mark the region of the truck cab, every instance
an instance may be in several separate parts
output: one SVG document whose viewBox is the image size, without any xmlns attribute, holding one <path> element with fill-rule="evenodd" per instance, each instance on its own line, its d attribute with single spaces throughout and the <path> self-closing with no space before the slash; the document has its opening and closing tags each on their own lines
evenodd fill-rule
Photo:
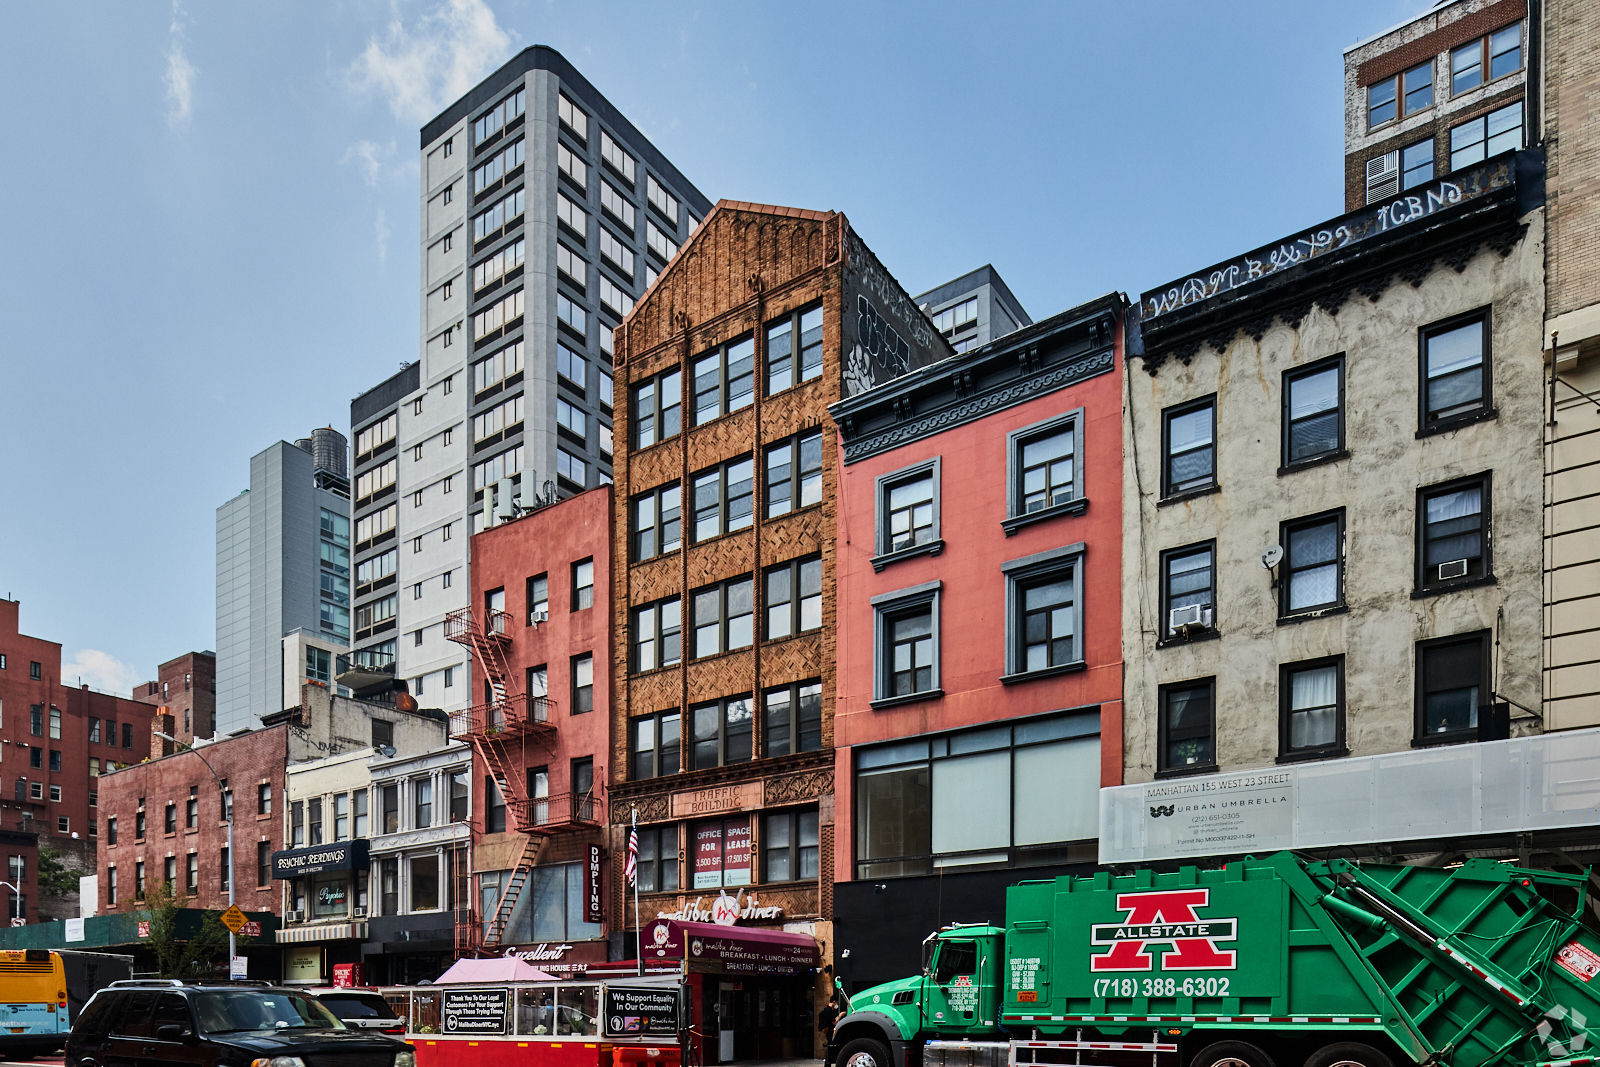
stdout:
<svg viewBox="0 0 1600 1067">
<path fill-rule="evenodd" d="M 997 1036 L 1004 961 L 1004 929 L 986 924 L 955 924 L 929 935 L 923 944 L 923 966 L 919 975 L 870 988 L 850 997 L 850 1012 L 838 1020 L 825 1062 L 843 1067 L 905 1067 L 926 1039 L 992 1039 Z"/>
</svg>

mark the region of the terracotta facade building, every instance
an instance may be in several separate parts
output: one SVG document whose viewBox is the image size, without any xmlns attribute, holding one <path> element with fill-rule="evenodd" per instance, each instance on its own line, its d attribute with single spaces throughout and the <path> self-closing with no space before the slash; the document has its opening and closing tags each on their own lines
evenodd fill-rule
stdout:
<svg viewBox="0 0 1600 1067">
<path fill-rule="evenodd" d="M 665 916 L 693 922 L 736 911 L 735 925 L 781 926 L 817 939 L 824 967 L 813 990 L 804 976 L 718 981 L 710 974 L 692 974 L 698 1025 L 727 1035 L 711 1059 L 805 1053 L 816 1032 L 810 1020 L 832 976 L 834 605 L 834 562 L 841 531 L 837 516 L 837 437 L 826 408 L 836 400 L 950 353 L 949 346 L 839 214 L 721 201 L 616 333 L 617 400 L 614 515 L 613 628 L 619 645 L 613 668 L 611 788 L 612 911 L 630 932 L 637 922 L 622 873 L 630 820 L 638 815 L 640 912 L 646 921 Z"/>
</svg>

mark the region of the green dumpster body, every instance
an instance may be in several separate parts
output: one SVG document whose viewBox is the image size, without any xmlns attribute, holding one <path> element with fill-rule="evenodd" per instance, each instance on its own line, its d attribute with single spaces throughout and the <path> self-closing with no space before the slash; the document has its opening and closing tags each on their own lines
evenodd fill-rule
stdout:
<svg viewBox="0 0 1600 1067">
<path fill-rule="evenodd" d="M 1297 1031 L 1301 1045 L 1327 1031 L 1330 1040 L 1387 1037 L 1411 1060 L 1471 1067 L 1586 1062 L 1600 1050 L 1600 940 L 1582 923 L 1587 877 L 1473 860 L 1453 869 L 1363 864 L 1338 859 L 1312 863 L 1288 852 L 1231 863 L 1225 869 L 1066 877 L 1009 888 L 999 1011 L 1001 1027 L 1013 1034 L 1063 1035 L 1088 1029 L 1105 1035 L 1157 1032 L 1215 1041 L 1223 1030 L 1262 1043 Z"/>
</svg>

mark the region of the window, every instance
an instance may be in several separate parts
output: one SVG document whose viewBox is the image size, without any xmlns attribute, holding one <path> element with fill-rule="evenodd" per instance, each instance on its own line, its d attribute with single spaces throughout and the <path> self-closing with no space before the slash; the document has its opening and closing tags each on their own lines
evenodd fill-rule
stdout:
<svg viewBox="0 0 1600 1067">
<path fill-rule="evenodd" d="M 1343 604 L 1342 553 L 1344 514 L 1343 509 L 1314 518 L 1281 524 L 1280 543 L 1286 551 L 1278 572 L 1280 595 L 1280 615 L 1285 617 L 1301 613 L 1322 611 Z"/>
<path fill-rule="evenodd" d="M 678 890 L 678 847 L 676 826 L 658 828 L 642 828 L 638 830 L 638 853 L 636 871 L 637 886 L 640 892 L 669 892 Z"/>
<path fill-rule="evenodd" d="M 260 783 L 258 787 L 258 796 L 257 815 L 270 815 L 272 811 L 272 786 L 268 783 Z"/>
<path fill-rule="evenodd" d="M 1337 356 L 1307 368 L 1284 372 L 1282 395 L 1282 465 L 1286 468 L 1344 454 L 1344 419 L 1343 356 Z"/>
<path fill-rule="evenodd" d="M 1519 101 L 1453 127 L 1450 132 L 1451 170 L 1455 171 L 1505 151 L 1523 148 L 1523 104 Z"/>
<path fill-rule="evenodd" d="M 617 191 L 609 182 L 602 180 L 600 184 L 600 200 L 602 209 L 623 225 L 632 234 L 636 229 L 636 216 L 634 206 Z"/>
<path fill-rule="evenodd" d="M 1161 556 L 1161 595 L 1160 618 L 1164 620 L 1159 641 L 1166 642 L 1180 636 L 1191 639 L 1197 634 L 1215 630 L 1215 542 L 1164 551 Z"/>
<path fill-rule="evenodd" d="M 509 95 L 474 122 L 474 143 L 480 145 L 524 114 L 526 89 L 521 89 Z"/>
<path fill-rule="evenodd" d="M 694 655 L 698 658 L 746 647 L 753 643 L 753 580 L 746 576 L 696 590 L 692 595 L 694 622 Z"/>
<path fill-rule="evenodd" d="M 1206 680 L 1161 687 L 1158 750 L 1160 773 L 1174 774 L 1215 769 L 1215 735 L 1213 690 L 1214 681 Z"/>
<path fill-rule="evenodd" d="M 98 777 L 101 773 L 101 762 L 99 758 L 95 757 L 89 758 L 89 777 Z M 113 769 L 108 766 L 108 770 Z"/>
<path fill-rule="evenodd" d="M 356 436 L 355 454 L 359 458 L 394 440 L 397 432 L 397 414 L 391 413 L 382 419 L 360 430 Z"/>
<path fill-rule="evenodd" d="M 631 183 L 636 181 L 635 161 L 632 156 L 619 146 L 605 131 L 600 131 L 600 152 L 602 161 Z"/>
<path fill-rule="evenodd" d="M 37 661 L 30 661 L 30 678 L 34 680 L 41 680 L 42 665 Z"/>
<path fill-rule="evenodd" d="M 559 223 L 565 226 L 583 240 L 587 241 L 588 225 L 588 213 L 564 194 L 557 193 L 557 218 Z"/>
<path fill-rule="evenodd" d="M 382 825 L 382 833 L 397 833 L 400 829 L 399 810 L 399 785 L 391 783 L 381 787 L 380 794 Z"/>
<path fill-rule="evenodd" d="M 692 769 L 702 769 L 749 761 L 753 756 L 752 700 L 745 694 L 695 706 L 690 711 L 693 732 L 692 743 Z"/>
<path fill-rule="evenodd" d="M 763 815 L 763 881 L 768 883 L 817 878 L 819 871 L 819 849 L 818 812 L 812 811 Z"/>
<path fill-rule="evenodd" d="M 451 822 L 465 822 L 469 818 L 470 810 L 468 780 L 470 771 L 456 771 L 449 774 L 450 799 L 449 817 Z M 357 794 L 362 812 L 357 820 L 364 819 L 365 791 Z M 358 836 L 362 835 L 358 830 Z"/>
<path fill-rule="evenodd" d="M 1477 739 L 1478 709 L 1493 697 L 1488 676 L 1490 631 L 1420 642 L 1417 647 L 1416 684 L 1416 743 L 1423 744 Z"/>
<path fill-rule="evenodd" d="M 633 407 L 636 447 L 642 449 L 677 435 L 681 429 L 682 401 L 681 372 L 672 369 L 646 381 L 635 387 L 633 393 Z"/>
<path fill-rule="evenodd" d="M 88 739 L 90 743 L 97 743 L 101 742 L 100 719 L 91 716 L 88 720 L 89 724 Z"/>
<path fill-rule="evenodd" d="M 623 318 L 632 311 L 634 304 L 633 298 L 602 274 L 600 278 L 599 289 L 600 300 L 604 306 Z"/>
<path fill-rule="evenodd" d="M 478 293 L 507 277 L 516 278 L 524 264 L 526 240 L 519 239 L 474 266 L 472 282 L 474 291 Z M 572 276 L 582 284 L 582 272 Z M 449 393 L 450 379 L 446 379 L 445 393 Z M 560 252 L 565 251 L 564 247 L 558 245 L 558 265 Z M 450 295 L 447 282 L 446 299 Z"/>
<path fill-rule="evenodd" d="M 519 189 L 496 202 L 489 209 L 473 217 L 473 231 L 475 245 L 480 245 L 497 238 L 520 222 L 525 212 L 525 190 Z"/>
<path fill-rule="evenodd" d="M 635 671 L 647 671 L 681 662 L 681 600 L 676 596 L 637 608 L 633 612 L 632 632 L 634 644 L 633 662 Z"/>
<path fill-rule="evenodd" d="M 1082 545 L 1077 545 L 1048 551 L 1001 564 L 1007 580 L 1008 622 L 1011 638 L 1008 644 L 1008 677 L 1081 665 L 1085 658 L 1082 645 Z"/>
<path fill-rule="evenodd" d="M 1337 656 L 1321 660 L 1285 665 L 1280 668 L 1280 760 L 1344 754 L 1344 719 L 1343 656 Z"/>
<path fill-rule="evenodd" d="M 386 622 L 393 623 L 397 610 L 397 596 L 392 594 L 378 600 L 358 606 L 355 613 L 355 625 L 359 631 L 366 631 Z"/>
<path fill-rule="evenodd" d="M 940 581 L 875 596 L 871 601 L 875 614 L 875 702 L 894 701 L 938 695 L 940 686 L 938 663 Z"/>
<path fill-rule="evenodd" d="M 613 456 L 614 444 L 613 431 L 611 427 L 602 424 L 598 427 L 599 449 L 601 454 L 609 460 Z"/>
<path fill-rule="evenodd" d="M 485 777 L 485 833 L 505 833 L 507 828 L 506 805 L 498 784 L 493 777 Z"/>
<path fill-rule="evenodd" d="M 572 565 L 572 612 L 593 607 L 594 599 L 594 565 L 592 559 L 578 562 Z"/>
<path fill-rule="evenodd" d="M 1435 148 L 1433 138 L 1425 140 L 1403 148 L 1400 153 L 1400 164 L 1402 172 L 1402 189 L 1409 189 L 1433 180 L 1435 172 L 1434 161 Z"/>
<path fill-rule="evenodd" d="M 30 706 L 30 733 L 34 736 L 43 736 L 44 706 L 36 704 Z"/>
<path fill-rule="evenodd" d="M 1521 47 L 1522 43 L 1522 24 L 1518 22 L 1453 50 L 1450 55 L 1451 71 L 1451 94 L 1456 95 L 1472 90 L 1487 81 L 1499 78 L 1522 69 Z"/>
<path fill-rule="evenodd" d="M 821 567 L 820 555 L 791 561 L 765 570 L 766 639 L 772 640 L 819 628 L 822 624 Z"/>
<path fill-rule="evenodd" d="M 600 252 L 603 257 L 631 279 L 634 273 L 634 253 L 628 248 L 606 228 L 602 226 L 599 231 L 599 242 Z M 604 292 L 602 288 L 602 297 L 604 300 Z"/>
<path fill-rule="evenodd" d="M 1210 488 L 1216 485 L 1214 434 L 1215 396 L 1169 409 L 1163 413 L 1163 495 L 1167 496 Z"/>
<path fill-rule="evenodd" d="M 766 515 L 771 518 L 820 502 L 822 497 L 822 431 L 812 431 L 768 447 L 765 453 Z"/>
<path fill-rule="evenodd" d="M 444 670 L 444 685 L 447 689 L 453 687 L 454 672 L 455 668 L 452 666 L 447 666 Z"/>
<path fill-rule="evenodd" d="M 186 888 L 188 895 L 196 895 L 198 891 L 198 855 L 192 852 L 187 855 L 186 874 Z"/>
<path fill-rule="evenodd" d="M 271 841 L 258 841 L 256 858 L 257 874 L 257 883 L 258 887 L 270 886 L 271 878 Z"/>
<path fill-rule="evenodd" d="M 742 816 L 734 819 L 716 820 L 692 825 L 690 829 L 693 841 L 693 888 L 698 889 L 749 884 L 751 859 L 750 817 Z"/>
<path fill-rule="evenodd" d="M 322 844 L 324 840 L 323 831 L 323 803 L 321 797 L 307 800 L 308 844 L 313 846 Z"/>
<path fill-rule="evenodd" d="M 474 363 L 472 368 L 474 393 L 479 394 L 517 381 L 524 370 L 523 342 L 518 341 Z"/>
<path fill-rule="evenodd" d="M 876 486 L 877 504 L 877 525 L 875 570 L 881 570 L 888 556 L 900 557 L 925 552 L 937 555 L 942 548 L 939 519 L 939 487 L 940 459 L 936 458 L 877 478 Z"/>
<path fill-rule="evenodd" d="M 1015 862 L 1028 854 L 1017 851 L 1046 847 L 1045 856 L 1061 857 L 1065 844 L 1097 837 L 1099 814 L 1100 753 L 1098 716 L 1093 711 L 1020 720 L 951 734 L 863 747 L 855 750 L 856 877 L 863 879 L 916 875 L 964 865 Z M 1092 845 L 1070 852 L 1092 861 Z"/>
<path fill-rule="evenodd" d="M 439 865 L 437 856 L 427 856 L 410 858 L 409 865 L 410 907 L 411 912 L 439 909 Z"/>
<path fill-rule="evenodd" d="M 175 834 L 177 827 L 176 804 L 173 802 L 168 802 L 165 806 L 164 832 L 168 834 Z"/>
<path fill-rule="evenodd" d="M 1431 106 L 1433 99 L 1433 65 L 1431 61 L 1408 69 L 1403 73 L 1370 85 L 1367 90 L 1369 130 L 1394 120 L 1399 114 L 1399 108 L 1403 105 L 1405 117 Z"/>
<path fill-rule="evenodd" d="M 975 327 L 977 323 L 977 299 L 975 297 L 945 309 L 932 316 L 933 323 L 947 340 L 956 332 Z"/>
<path fill-rule="evenodd" d="M 524 291 L 519 289 L 501 300 L 473 316 L 474 330 L 474 340 L 481 340 L 506 328 L 512 328 L 521 323 L 524 312 Z M 562 301 L 566 298 L 558 296 L 558 301 Z"/>
<path fill-rule="evenodd" d="M 767 389 L 770 395 L 791 387 L 796 383 L 820 377 L 823 369 L 823 309 L 820 305 L 796 312 L 766 326 Z"/>
<path fill-rule="evenodd" d="M 587 441 L 587 415 L 584 411 L 558 396 L 556 402 L 557 423 L 559 427 L 566 430 L 581 441 Z"/>
<path fill-rule="evenodd" d="M 587 164 L 563 144 L 558 141 L 557 150 L 557 161 L 560 172 L 581 187 L 586 189 L 587 179 Z"/>
<path fill-rule="evenodd" d="M 521 393 L 472 418 L 473 442 L 478 443 L 492 437 L 498 442 L 505 435 L 517 433 L 524 420 L 524 398 Z M 445 477 L 444 492 L 452 491 L 452 478 Z"/>
<path fill-rule="evenodd" d="M 693 365 L 694 383 L 694 425 L 700 425 L 750 405 L 754 398 L 754 337 L 746 337 L 721 346 L 696 358 Z"/>
<path fill-rule="evenodd" d="M 649 203 L 667 219 L 676 231 L 679 215 L 679 201 L 651 175 L 647 173 L 646 184 L 646 192 Z"/>
<path fill-rule="evenodd" d="M 582 258 L 562 244 L 558 242 L 556 249 L 556 266 L 563 276 L 579 290 L 586 290 L 587 282 L 587 264 Z"/>
<path fill-rule="evenodd" d="M 1422 489 L 1418 493 L 1417 591 L 1445 590 L 1480 580 L 1491 574 L 1489 523 L 1491 492 L 1491 475 L 1484 474 Z"/>
<path fill-rule="evenodd" d="M 753 461 L 747 458 L 727 462 L 719 467 L 695 474 L 693 478 L 693 499 L 696 543 L 749 527 L 752 523 Z"/>
<path fill-rule="evenodd" d="M 118 830 L 118 820 L 116 816 L 110 816 L 107 821 L 107 841 L 109 845 L 116 845 L 118 842 L 117 838 Z"/>
<path fill-rule="evenodd" d="M 586 338 L 587 334 L 587 313 L 583 307 L 575 303 L 562 294 L 558 292 L 556 299 L 556 309 L 558 322 L 566 326 L 579 335 Z"/>
<path fill-rule="evenodd" d="M 1065 513 L 1077 513 L 1082 507 L 1072 505 L 1082 497 L 1082 462 L 1079 435 L 1083 417 L 1082 408 L 1010 433 L 1007 439 L 1008 520 L 1051 517 Z M 1008 536 L 1027 522 L 1003 521 Z"/>
<path fill-rule="evenodd" d="M 62 799 L 62 787 L 53 783 L 49 788 L 49 799 L 53 802 L 60 802 Z M 59 766 L 55 766 L 51 769 L 59 771 Z M 59 760 L 54 761 L 59 763 Z"/>
<path fill-rule="evenodd" d="M 50 771 L 58 773 L 62 771 L 62 758 L 60 750 L 50 750 L 49 765 Z"/>
<path fill-rule="evenodd" d="M 592 654 L 587 653 L 571 659 L 572 714 L 579 714 L 592 711 L 594 707 L 594 667 Z"/>
<path fill-rule="evenodd" d="M 545 573 L 527 579 L 527 600 L 529 607 L 528 626 L 548 620 L 548 578 Z"/>
<path fill-rule="evenodd" d="M 350 825 L 349 798 L 348 794 L 340 793 L 333 796 L 333 840 L 336 842 L 348 840 L 350 836 Z"/>
<path fill-rule="evenodd" d="M 451 587 L 453 583 L 453 571 L 446 571 L 441 574 L 441 587 L 446 589 Z"/>
<path fill-rule="evenodd" d="M 681 719 L 677 710 L 673 709 L 630 720 L 629 728 L 630 780 L 641 780 L 678 773 Z"/>
<path fill-rule="evenodd" d="M 819 751 L 822 745 L 821 726 L 821 683 L 817 679 L 766 691 L 763 695 L 763 756 L 774 757 L 800 752 Z"/>
<path fill-rule="evenodd" d="M 558 120 L 580 141 L 586 143 L 588 136 L 588 117 L 584 111 L 576 105 L 563 93 L 558 93 Z"/>
<path fill-rule="evenodd" d="M 135 839 L 141 841 L 145 839 L 146 823 L 146 814 L 143 808 L 144 798 L 140 798 L 139 809 L 136 813 L 135 818 Z"/>
<path fill-rule="evenodd" d="M 487 162 L 473 169 L 473 192 L 475 196 L 483 193 L 523 165 L 525 161 L 526 140 L 521 138 L 496 154 Z"/>
<path fill-rule="evenodd" d="M 145 897 L 145 865 L 143 861 L 138 861 L 135 865 L 135 899 L 142 901 Z"/>
<path fill-rule="evenodd" d="M 365 544 L 393 531 L 395 527 L 397 515 L 397 506 L 391 503 L 380 510 L 360 518 L 356 522 L 356 539 L 359 544 Z M 343 573 L 348 573 L 348 550 L 324 544 L 322 548 L 322 556 L 324 563 L 329 563 L 330 550 L 333 554 L 334 570 L 339 571 L 342 566 Z"/>
<path fill-rule="evenodd" d="M 357 566 L 356 580 L 358 585 L 367 585 L 392 576 L 396 571 L 398 553 L 396 549 L 391 549 L 381 555 L 359 562 Z M 321 677 L 325 681 L 330 681 L 330 677 Z"/>
<path fill-rule="evenodd" d="M 176 889 L 177 868 L 177 861 L 176 856 L 169 856 L 165 858 L 164 867 L 164 878 L 167 888 L 174 890 Z"/>
<path fill-rule="evenodd" d="M 473 491 L 475 492 L 497 482 L 501 479 L 515 476 L 522 470 L 523 446 L 518 445 L 498 454 L 483 462 L 473 465 Z M 450 539 L 449 526 L 445 526 L 442 539 Z"/>
<path fill-rule="evenodd" d="M 1420 429 L 1425 431 L 1458 423 L 1491 414 L 1488 367 L 1489 314 L 1486 310 L 1423 329 L 1420 335 L 1422 367 Z"/>
<path fill-rule="evenodd" d="M 410 783 L 414 810 L 413 829 L 424 829 L 432 826 L 432 804 L 433 784 L 431 779 L 415 779 Z"/>
</svg>

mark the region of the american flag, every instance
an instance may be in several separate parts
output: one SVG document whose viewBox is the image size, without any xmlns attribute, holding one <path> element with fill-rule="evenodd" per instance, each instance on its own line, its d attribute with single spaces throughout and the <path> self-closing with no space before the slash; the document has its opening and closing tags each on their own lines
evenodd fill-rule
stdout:
<svg viewBox="0 0 1600 1067">
<path fill-rule="evenodd" d="M 628 885 L 634 884 L 637 870 L 638 846 L 638 836 L 636 827 L 630 830 L 625 868 L 625 875 Z"/>
</svg>

